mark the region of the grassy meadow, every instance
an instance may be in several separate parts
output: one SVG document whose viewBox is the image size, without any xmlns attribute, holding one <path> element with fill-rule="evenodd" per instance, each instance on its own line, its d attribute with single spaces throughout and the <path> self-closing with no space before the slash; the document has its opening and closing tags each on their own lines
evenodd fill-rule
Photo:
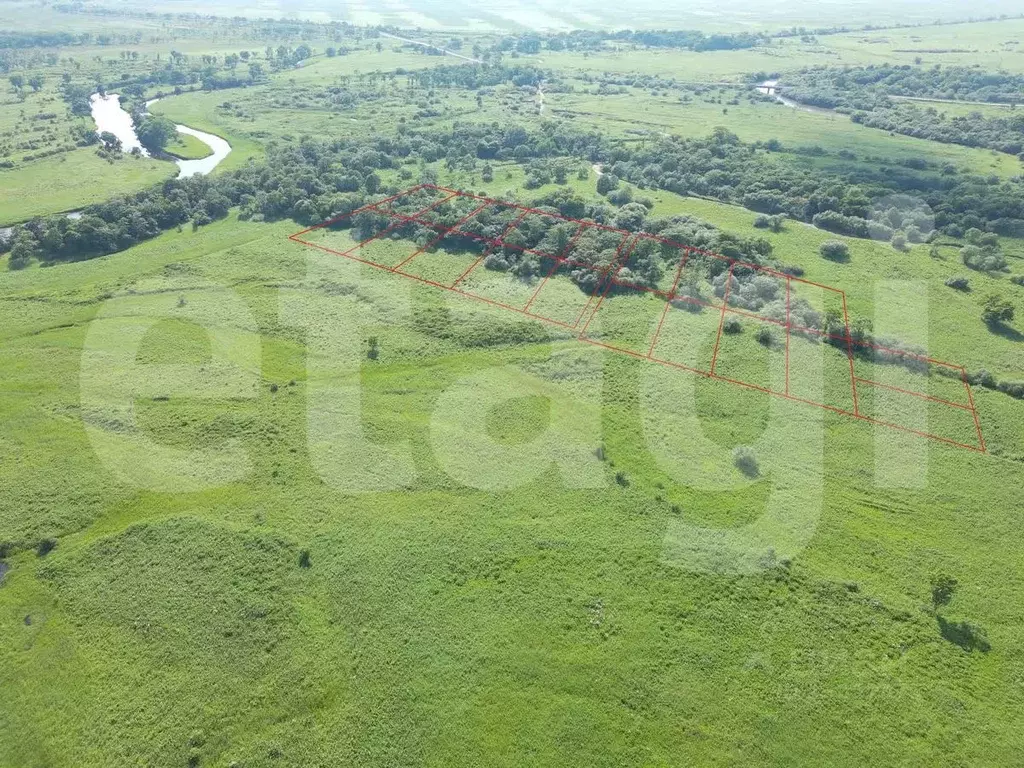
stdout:
<svg viewBox="0 0 1024 768">
<path fill-rule="evenodd" d="M 643 291 L 616 291 L 597 306 L 565 276 L 521 278 L 479 266 L 462 287 L 496 301 L 533 301 L 535 315 L 581 320 L 573 331 L 291 241 L 297 222 L 244 220 L 237 210 L 207 226 L 182 226 L 105 257 L 9 270 L 9 255 L 0 263 L 0 767 L 227 766 L 1018 765 L 1024 744 L 1024 553 L 1018 540 L 1024 482 L 1024 403 L 1001 392 L 874 361 L 780 329 L 746 316 L 720 336 L 721 309 L 688 310 Z M 545 51 L 520 61 L 560 70 L 574 90 L 546 92 L 541 113 L 535 88 L 413 90 L 400 72 L 453 61 L 363 39 L 347 56 L 315 57 L 248 87 L 164 95 L 151 111 L 227 139 L 233 148 L 219 173 L 265 159 L 269 143 L 397 133 L 401 124 L 445 128 L 461 121 L 533 125 L 564 119 L 637 143 L 656 133 L 702 136 L 723 125 L 749 143 L 778 137 L 787 148 L 818 144 L 828 155 L 793 162 L 874 166 L 917 158 L 1007 180 L 1022 173 L 1015 156 L 905 137 L 747 97 L 744 76 L 817 64 L 964 61 L 1024 72 L 1021 21 L 781 39 L 762 49 L 708 53 L 619 49 L 587 54 Z M 778 232 L 755 227 L 753 210 L 645 188 L 652 216 L 691 215 L 737 237 L 767 239 L 779 263 L 804 270 L 790 290 L 820 311 L 841 305 L 816 282 L 844 291 L 849 315 L 937 357 L 1008 380 L 1024 380 L 1024 287 L 1024 239 L 1000 237 L 1009 270 L 986 274 L 965 269 L 957 242 L 907 247 L 840 236 L 788 219 Z M 41 148 L 63 146 L 70 128 L 51 69 L 41 92 L 1 97 L 0 225 L 108 199 L 170 179 L 174 164 L 129 156 L 109 163 L 88 146 L 25 162 L 16 146 L 38 135 Z M 488 4 L 296 6 L 295 17 L 468 29 L 483 35 L 547 25 L 648 26 L 659 9 L 563 6 L 537 2 L 515 7 Z M 81 30 L 139 29 L 145 62 L 119 64 L 110 46 L 71 49 L 85 73 L 148 65 L 171 48 L 198 56 L 264 46 L 183 18 L 81 15 Z M 412 187 L 421 177 L 503 199 L 531 203 L 563 187 L 527 188 L 524 164 L 496 161 L 486 183 L 479 168 L 411 159 L 378 174 L 384 187 Z M 634 88 L 602 95 L 586 77 L 605 72 L 665 75 L 715 85 L 703 95 Z M 974 446 L 978 435 L 971 411 L 897 392 L 906 388 L 976 410 L 988 452 L 973 451 L 756 390 L 759 386 Z M 476 256 L 433 249 L 401 269 L 440 283 L 463 275 Z M 53 29 L 69 15 L 16 0 L 0 15 L 29 29 Z M 1006 296 L 1019 319 L 997 333 L 980 320 L 990 293 Z M 392 238 L 365 247 L 361 254 L 395 266 L 422 245 Z M 599 202 L 592 162 L 580 157 L 564 187 Z M 741 17 L 747 28 L 802 21 L 791 3 Z M 711 5 L 669 9 L 672 24 L 719 28 Z M 946 572 L 960 582 L 952 604 L 935 611 L 930 580 Z M 349 229 L 310 232 L 309 241 L 342 251 L 359 246 Z M 179 157 L 204 157 L 206 145 L 182 135 L 168 150 Z M 818 249 L 832 239 L 849 245 L 849 260 L 826 260 Z M 758 471 L 741 472 L 735 450 L 753 447 Z M 197 3 L 158 3 L 148 10 L 210 12 Z M 337 104 L 332 88 L 359 92 L 356 104 Z M 880 23 L 907 11 L 869 5 Z M 234 3 L 232 16 L 278 12 Z M 945 285 L 958 274 L 970 277 L 969 292 Z M 696 374 L 714 359 L 716 375 L 748 386 Z"/>
<path fill-rule="evenodd" d="M 1022 464 L 914 438 L 910 449 L 927 453 L 927 481 L 889 487 L 879 459 L 908 448 L 903 434 L 580 343 L 538 324 L 289 242 L 290 227 L 228 220 L 195 232 L 170 233 L 121 254 L 53 269 L 30 269 L 11 276 L 3 300 L 4 485 L 11 489 L 1 527 L 16 539 L 59 538 L 57 549 L 43 557 L 30 550 L 13 556 L 0 593 L 2 721 L 18 738 L 0 740 L 0 762 L 16 765 L 124 763 L 238 765 L 407 762 L 511 765 L 532 760 L 565 764 L 788 762 L 848 762 L 986 758 L 1011 763 L 1020 729 L 1020 692 L 1002 670 L 1017 663 L 1024 590 L 1013 529 Z M 136 363 L 214 366 L 212 341 L 228 333 L 255 340 L 258 353 L 235 396 L 197 400 L 183 377 L 134 402 L 133 425 L 96 412 L 80 369 L 105 325 L 123 334 L 131 318 L 162 317 L 137 339 Z M 674 543 L 690 529 L 748 525 L 779 487 L 779 477 L 808 494 L 806 540 L 766 573 L 746 576 L 692 569 Z M 241 449 L 246 460 L 229 478 L 182 494 L 114 480 L 108 463 L 141 440 L 182 451 Z M 376 477 L 374 492 L 353 493 L 358 455 L 323 453 L 323 387 L 359 382 L 359 420 L 371 455 L 386 449 L 397 474 Z M 928 577 L 935 569 L 955 570 L 965 587 L 953 617 L 983 625 L 992 650 L 970 653 L 948 641 L 928 610 Z M 1021 418 L 1016 402 L 998 393 L 979 393 L 979 408 L 992 445 L 1020 452 Z M 641 297 L 610 298 L 615 317 L 592 332 L 606 340 L 640 334 L 648 316 Z M 744 377 L 770 376 L 774 362 L 729 345 L 719 365 Z M 336 360 L 313 351 L 306 323 L 346 330 L 350 348 Z M 733 445 L 762 445 L 762 479 L 748 482 L 731 465 Z M 676 391 L 695 399 L 701 438 L 693 438 L 691 416 L 658 403 Z M 557 427 L 558 450 L 537 464 L 534 440 Z M 816 430 L 824 430 L 818 458 L 793 450 Z M 890 254 L 856 252 L 861 269 Z M 803 231 L 777 235 L 797 253 Z M 659 208 L 682 210 L 695 201 L 662 199 Z M 467 436 L 463 411 L 484 415 Z M 378 338 L 379 358 L 364 355 L 369 337 Z M 236 300 L 246 310 L 235 317 L 223 308 Z M 850 291 L 859 280 L 852 274 L 837 282 Z M 493 455 L 464 456 L 477 443 Z M 826 397 L 842 390 L 825 377 Z"/>
</svg>

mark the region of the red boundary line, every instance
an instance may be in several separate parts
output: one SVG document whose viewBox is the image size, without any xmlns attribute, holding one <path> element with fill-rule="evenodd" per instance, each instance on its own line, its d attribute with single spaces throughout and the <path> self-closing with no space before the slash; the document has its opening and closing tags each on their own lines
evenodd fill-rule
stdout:
<svg viewBox="0 0 1024 768">
<path fill-rule="evenodd" d="M 986 452 L 985 442 L 982 433 L 978 413 L 974 403 L 972 389 L 968 380 L 966 369 L 962 367 L 961 372 L 962 380 L 966 388 L 973 415 L 980 446 L 982 452 Z"/>
<path fill-rule="evenodd" d="M 541 210 L 430 184 L 420 184 L 402 192 L 334 217 L 289 236 L 289 240 L 471 298 L 570 330 L 576 330 L 596 296 L 599 300 L 578 335 L 578 340 L 641 359 L 647 360 L 851 417 L 982 453 L 987 452 L 971 387 L 964 367 L 918 354 L 852 339 L 845 293 L 833 287 L 798 278 L 766 267 L 733 259 L 647 233 L 634 233 L 599 223 L 566 217 Z M 782 392 L 715 374 L 715 368 L 726 314 L 737 314 L 786 327 L 786 391 Z M 789 395 L 789 337 L 792 330 L 846 342 L 855 412 Z M 858 381 L 972 412 L 979 443 L 975 446 L 865 416 L 859 412 L 856 385 Z M 667 302 L 646 355 L 604 343 L 586 336 L 587 329 L 614 285 L 654 292 Z M 497 247 L 510 248 L 552 260 L 554 264 L 524 308 L 517 308 L 455 287 Z M 889 352 L 899 358 L 909 358 L 959 371 L 968 394 L 969 406 L 858 377 L 854 373 L 854 346 Z M 655 357 L 653 353 L 672 302 L 678 300 L 715 309 L 721 313 L 710 372 Z M 599 283 L 573 325 L 529 312 L 529 308 L 547 281 L 564 264 L 573 264 L 599 273 Z M 405 272 L 399 269 L 450 235 L 463 236 L 489 243 L 490 247 L 452 284 L 447 285 Z M 729 306 L 728 301 L 734 271 L 737 267 L 776 276 L 787 281 L 787 319 L 785 323 Z M 641 239 L 655 240 L 683 251 L 671 290 L 667 293 L 615 279 Z M 846 335 L 830 334 L 816 329 L 793 325 L 791 321 L 791 285 L 793 281 L 839 294 L 842 298 Z M 504 243 L 503 239 L 531 213 L 552 219 L 577 223 L 579 228 L 560 256 Z M 390 267 L 351 255 L 356 251 L 407 223 L 414 223 L 441 231 L 438 236 L 398 264 Z M 729 263 L 722 306 L 675 294 L 683 271 L 692 253 Z M 300 239 L 304 235 L 370 209 L 396 222 L 344 252 Z M 623 235 L 613 261 L 603 268 L 565 258 L 579 238 L 589 227 Z M 463 231 L 460 227 L 489 205 L 500 205 L 523 212 L 505 227 L 500 237 L 493 239 Z M 456 197 L 470 198 L 484 202 L 449 228 L 418 218 Z M 448 195 L 409 216 L 377 207 L 424 189 L 431 189 Z M 615 272 L 605 281 L 614 266 Z"/>
<path fill-rule="evenodd" d="M 790 372 L 790 340 L 792 324 L 791 323 L 791 285 L 788 278 L 786 284 L 786 330 L 785 353 L 785 391 L 787 395 L 789 394 Z"/>
<path fill-rule="evenodd" d="M 855 381 L 877 387 L 898 392 L 959 409 L 970 411 L 974 409 L 971 406 L 960 404 L 918 392 L 860 377 L 855 377 Z"/>
<path fill-rule="evenodd" d="M 711 364 L 710 373 L 714 375 L 725 318 L 733 274 L 733 265 L 730 265 L 726 279 L 720 321 L 713 353 Z"/>
</svg>

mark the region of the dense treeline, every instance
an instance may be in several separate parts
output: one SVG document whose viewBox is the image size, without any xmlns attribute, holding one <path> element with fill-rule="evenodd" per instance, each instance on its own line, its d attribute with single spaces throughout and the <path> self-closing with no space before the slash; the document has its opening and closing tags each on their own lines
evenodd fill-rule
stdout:
<svg viewBox="0 0 1024 768">
<path fill-rule="evenodd" d="M 805 69 L 784 79 L 785 93 L 797 100 L 828 108 L 872 109 L 886 102 L 888 96 L 899 96 L 935 99 L 1015 104 L 1024 102 L 1024 75 L 1005 72 L 990 72 L 974 67 L 936 65 L 928 68 L 905 65 L 871 65 L 864 67 L 817 67 Z"/>
<path fill-rule="evenodd" d="M 666 137 L 645 147 L 630 150 L 616 146 L 611 171 L 617 177 L 642 186 L 655 186 L 681 194 L 701 195 L 733 203 L 767 214 L 784 214 L 841 233 L 859 237 L 889 237 L 896 231 L 886 222 L 873 221 L 871 201 L 900 193 L 910 193 L 925 200 L 935 216 L 935 227 L 956 238 L 972 228 L 1008 235 L 1024 234 L 1024 183 L 955 173 L 932 174 L 886 167 L 875 170 L 863 167 L 832 174 L 788 162 L 785 153 L 760 151 L 755 145 L 745 144 L 729 132 L 719 128 L 711 137 L 694 139 Z"/>
<path fill-rule="evenodd" d="M 171 182 L 118 204 L 116 210 L 94 205 L 79 221 L 33 222 L 25 228 L 31 238 L 18 253 L 50 259 L 74 259 L 120 250 L 165 228 L 194 221 L 201 225 L 237 204 L 248 215 L 272 219 L 288 217 L 310 224 L 336 213 L 347 203 L 337 196 L 359 192 L 375 193 L 381 184 L 375 170 L 402 167 L 411 161 L 444 162 L 451 168 L 493 159 L 518 161 L 539 175 L 545 161 L 567 158 L 603 163 L 609 172 L 601 179 L 602 192 L 620 206 L 633 200 L 625 191 L 613 194 L 620 178 L 642 188 L 657 187 L 681 194 L 698 195 L 735 203 L 766 214 L 782 214 L 851 236 L 891 237 L 899 230 L 909 241 L 928 237 L 930 226 L 918 209 L 899 215 L 875 211 L 873 201 L 908 192 L 928 203 L 938 230 L 959 238 L 969 231 L 1024 234 L 1024 183 L 960 174 L 893 173 L 891 168 L 868 177 L 869 170 L 829 173 L 789 162 L 787 154 L 744 143 L 723 128 L 703 139 L 665 137 L 648 145 L 631 147 L 610 141 L 598 131 L 586 131 L 551 121 L 532 131 L 516 125 L 460 123 L 447 130 L 411 130 L 363 144 L 357 140 L 272 146 L 267 162 L 213 179 Z M 125 215 L 125 204 L 139 215 Z M 80 238 L 77 230 L 93 228 Z"/>
<path fill-rule="evenodd" d="M 984 147 L 1011 154 L 1020 154 L 1024 148 L 1024 109 L 1018 112 L 1012 106 L 1024 101 L 1024 75 L 1001 72 L 987 72 L 975 67 L 940 67 L 924 68 L 905 65 L 872 66 L 851 68 L 815 67 L 785 77 L 783 84 L 786 96 L 802 103 L 849 113 L 854 121 L 871 127 L 926 139 L 975 147 Z M 950 116 L 933 106 L 925 107 L 901 101 L 898 97 L 1011 104 L 1011 109 L 1006 116 L 986 116 L 977 111 L 965 116 Z"/>
<path fill-rule="evenodd" d="M 42 47 L 59 47 L 91 45 L 94 41 L 93 34 L 85 32 L 75 34 L 67 32 L 47 31 L 25 31 L 0 29 L 0 49 L 16 49 Z M 136 43 L 141 39 L 141 35 L 126 35 L 119 43 Z"/>
<path fill-rule="evenodd" d="M 493 65 L 483 67 L 467 64 L 463 65 L 442 65 L 404 73 L 411 81 L 423 88 L 448 87 L 458 87 L 473 90 L 508 83 L 518 86 L 535 86 L 539 83 L 554 76 L 550 70 L 544 70 L 533 66 Z"/>
<path fill-rule="evenodd" d="M 922 107 L 911 104 L 896 104 L 870 111 L 853 113 L 852 120 L 870 127 L 940 142 L 987 148 L 1010 154 L 1019 155 L 1024 151 L 1024 108 L 1008 117 L 987 117 L 978 112 L 963 116 L 948 116 L 934 107 Z"/>
<path fill-rule="evenodd" d="M 499 43 L 498 50 L 515 50 L 528 54 L 537 53 L 543 47 L 553 51 L 568 50 L 580 51 L 601 49 L 607 42 L 624 43 L 659 48 L 666 48 L 699 51 L 734 50 L 770 44 L 770 37 L 765 33 L 745 32 L 730 34 L 709 34 L 696 30 L 622 30 L 611 32 L 592 30 L 574 30 L 570 32 L 545 35 L 531 33 L 515 39 L 506 37 Z"/>
</svg>

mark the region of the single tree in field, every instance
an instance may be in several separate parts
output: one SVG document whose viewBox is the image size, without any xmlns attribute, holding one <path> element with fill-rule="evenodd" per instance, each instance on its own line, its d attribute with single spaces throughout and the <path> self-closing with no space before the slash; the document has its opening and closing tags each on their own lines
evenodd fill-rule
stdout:
<svg viewBox="0 0 1024 768">
<path fill-rule="evenodd" d="M 28 83 L 34 92 L 38 92 L 42 87 L 44 83 L 44 78 L 39 75 L 34 75 L 29 78 Z"/>
<path fill-rule="evenodd" d="M 958 583 L 956 579 L 946 574 L 939 574 L 932 577 L 931 582 L 931 593 L 933 608 L 935 611 L 950 604 L 955 593 Z"/>
<path fill-rule="evenodd" d="M 19 89 L 23 86 L 25 81 L 23 76 L 19 74 L 9 75 L 9 81 L 15 90 Z"/>
</svg>

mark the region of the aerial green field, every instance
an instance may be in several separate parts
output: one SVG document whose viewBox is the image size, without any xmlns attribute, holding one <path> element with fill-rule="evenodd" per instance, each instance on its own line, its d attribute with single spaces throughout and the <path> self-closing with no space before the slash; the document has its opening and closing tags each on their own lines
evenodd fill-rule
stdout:
<svg viewBox="0 0 1024 768">
<path fill-rule="evenodd" d="M 19 1 L 0 6 L 0 32 L 139 36 L 1 49 L 0 226 L 0 288 L 0 768 L 175 766 L 1017 765 L 1024 746 L 1024 555 L 1019 534 L 1024 482 L 1024 165 L 1016 153 L 902 135 L 762 98 L 753 84 L 806 66 L 888 63 L 1024 72 L 1020 19 L 774 38 L 767 46 L 709 51 L 603 42 L 598 50 L 517 49 L 527 29 L 666 27 L 735 32 L 813 22 L 824 12 L 793 3 L 716 15 L 716 8 L 432 4 L 268 7 L 218 4 L 217 13 L 191 2 L 65 10 Z M 210 174 L 177 181 L 175 164 L 75 142 L 95 126 L 74 98 L 99 86 L 176 123 L 224 137 L 232 151 Z M 953 10 L 869 4 L 827 18 L 835 25 L 963 18 Z M 485 67 L 380 36 L 378 28 L 302 25 L 298 19 L 423 27 L 400 33 L 487 59 Z M 1015 110 L 960 102 L 921 102 L 944 112 L 998 118 Z M 165 150 L 184 159 L 209 156 L 207 144 L 178 133 Z M 970 9 L 974 15 L 1015 11 L 996 2 Z M 619 283 L 593 276 L 612 263 Z"/>
<path fill-rule="evenodd" d="M 6 504 L 4 529 L 18 538 L 59 537 L 52 555 L 16 554 L 3 587 L 5 722 L 21 738 L 4 740 L 4 762 L 34 766 L 43 752 L 98 764 L 126 761 L 262 764 L 270 759 L 377 762 L 417 755 L 426 762 L 562 761 L 566 742 L 576 744 L 574 762 L 674 761 L 681 753 L 703 762 L 813 760 L 843 752 L 845 762 L 985 754 L 998 761 L 1015 754 L 1019 692 L 999 671 L 1019 641 L 1020 555 L 1012 534 L 1021 464 L 927 441 L 928 480 L 921 488 L 886 488 L 875 460 L 900 434 L 619 355 L 525 326 L 468 299 L 454 300 L 285 241 L 290 227 L 225 221 L 199 233 L 171 234 L 106 260 L 20 273 L 5 292 L 5 486 L 21 488 Z M 823 504 L 794 562 L 751 577 L 695 572 L 675 552 L 672 538 L 695 526 L 738 526 L 754 519 L 799 437 L 823 422 Z M 105 403 L 80 403 L 83 350 L 102 353 L 105 326 L 134 317 L 164 317 L 139 339 L 138 364 L 201 364 L 214 358 L 197 320 L 256 343 L 236 396 L 196 401 L 167 379 L 135 407 L 135 426 L 73 416 Z M 478 406 L 488 417 L 475 438 L 515 456 L 558 416 L 565 453 L 548 470 L 508 483 L 502 462 L 468 484 L 448 398 L 479 376 L 494 376 L 501 389 Z M 322 455 L 310 432 L 325 382 L 353 380 L 360 381 L 361 421 L 370 444 L 410 453 L 394 478 L 372 474 L 370 495 L 341 456 Z M 111 477 L 109 463 L 143 439 L 177 451 L 242 449 L 230 476 L 185 493 Z M 969 586 L 955 614 L 984 626 L 993 651 L 972 654 L 947 641 L 925 609 L 930 572 L 951 569 Z M 346 359 L 311 369 L 302 323 L 359 316 Z M 993 446 L 1020 451 L 1021 413 L 1004 394 L 981 394 L 978 407 Z M 746 483 L 729 462 L 730 445 L 767 442 L 781 451 L 761 482 Z M 650 400 L 687 386 L 701 408 L 703 440 L 691 440 L 683 413 L 653 412 Z M 849 701 L 870 689 L 873 703 L 851 725 Z M 43 485 L 56 500 L 74 492 L 74 507 L 50 507 L 32 490 Z M 706 485 L 679 474 L 679 462 L 719 478 Z M 380 357 L 371 363 L 362 352 L 370 335 L 379 338 Z M 644 438 L 644 424 L 653 417 L 665 434 Z M 887 254 L 856 253 L 863 270 Z M 236 707 L 259 691 L 259 705 Z"/>
</svg>

